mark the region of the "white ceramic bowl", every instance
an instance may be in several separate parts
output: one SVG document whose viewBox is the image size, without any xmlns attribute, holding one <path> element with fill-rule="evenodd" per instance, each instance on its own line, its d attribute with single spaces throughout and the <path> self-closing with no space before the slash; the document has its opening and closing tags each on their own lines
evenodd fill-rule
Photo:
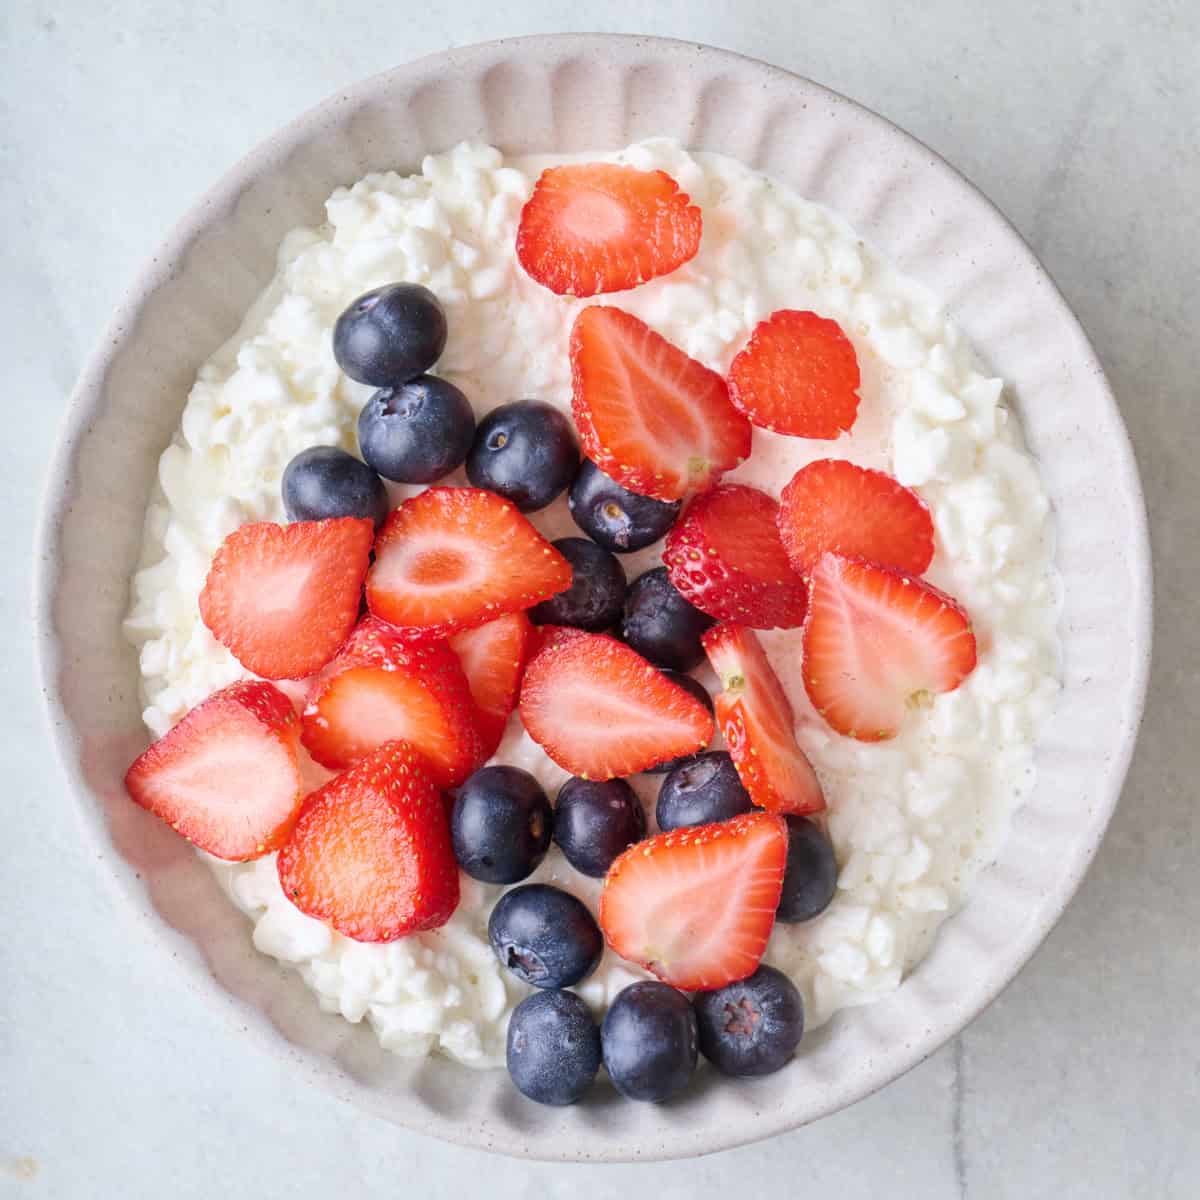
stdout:
<svg viewBox="0 0 1200 1200">
<path fill-rule="evenodd" d="M 233 1026 L 313 1079 L 388 1119 L 459 1143 L 541 1158 L 614 1160 L 695 1155 L 787 1130 L 845 1106 L 900 1075 L 956 1033 L 1010 981 L 1065 908 L 1100 840 L 1124 779 L 1142 706 L 1149 657 L 1151 582 L 1143 502 L 1129 444 L 1100 366 L 1058 291 L 1021 240 L 989 203 L 932 152 L 868 111 L 816 85 L 763 64 L 693 44 L 627 37 L 569 35 L 498 42 L 440 54 L 376 77 L 328 100 L 259 147 L 200 200 L 146 267 L 89 360 L 70 403 L 47 494 L 38 550 L 37 635 L 49 713 L 71 789 L 104 866 L 171 955 L 163 969 L 188 971 Z M 1065 604 L 1061 626 L 1066 686 L 1039 748 L 1037 792 L 1019 815 L 999 862 L 980 878 L 965 909 L 945 925 L 932 952 L 894 995 L 872 1006 L 844 1012 L 805 1041 L 803 1052 L 785 1071 L 756 1083 L 704 1082 L 679 1102 L 657 1107 L 621 1102 L 606 1088 L 592 1102 L 567 1110 L 542 1109 L 520 1098 L 502 1072 L 476 1073 L 438 1057 L 413 1063 L 384 1053 L 370 1032 L 321 1013 L 299 979 L 252 949 L 247 926 L 187 844 L 127 800 L 122 772 L 147 741 L 139 716 L 136 658 L 120 634 L 150 486 L 199 364 L 228 336 L 273 271 L 275 250 L 285 230 L 321 221 L 324 197 L 373 168 L 417 169 L 424 154 L 472 137 L 517 153 L 617 147 L 651 134 L 734 156 L 838 211 L 900 267 L 935 291 L 989 365 L 1008 381 L 1056 511 Z"/>
</svg>

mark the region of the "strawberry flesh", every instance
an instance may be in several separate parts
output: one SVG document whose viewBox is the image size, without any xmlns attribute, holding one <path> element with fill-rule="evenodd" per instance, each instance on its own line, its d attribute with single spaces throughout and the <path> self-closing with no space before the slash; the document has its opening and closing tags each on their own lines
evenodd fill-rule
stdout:
<svg viewBox="0 0 1200 1200">
<path fill-rule="evenodd" d="M 482 744 L 483 758 L 490 758 L 499 746 L 509 718 L 516 706 L 522 675 L 533 645 L 535 629 L 524 612 L 505 614 L 484 625 L 453 635 L 449 640 L 450 647 L 459 659 L 478 712 L 476 723 Z"/>
</svg>

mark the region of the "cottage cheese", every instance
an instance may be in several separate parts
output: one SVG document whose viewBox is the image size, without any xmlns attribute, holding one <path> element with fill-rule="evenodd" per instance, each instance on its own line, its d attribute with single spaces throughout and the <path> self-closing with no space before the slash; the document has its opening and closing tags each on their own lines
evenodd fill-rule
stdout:
<svg viewBox="0 0 1200 1200">
<path fill-rule="evenodd" d="M 963 903 L 976 872 L 995 857 L 1012 815 L 1034 783 L 1033 743 L 1056 693 L 1058 590 L 1048 501 L 997 379 L 988 375 L 930 296 L 894 271 L 838 217 L 734 161 L 655 139 L 603 157 L 671 173 L 704 211 L 704 237 L 697 258 L 668 277 L 613 298 L 709 367 L 723 371 L 756 323 L 777 308 L 810 308 L 838 321 L 855 344 L 863 373 L 862 402 L 853 434 L 830 444 L 755 431 L 753 456 L 729 477 L 775 494 L 809 460 L 833 455 L 890 471 L 925 498 L 937 527 L 937 554 L 927 576 L 968 608 L 979 640 L 979 667 L 958 691 L 938 697 L 891 742 L 864 745 L 832 733 L 813 712 L 802 687 L 795 631 L 768 632 L 763 640 L 797 712 L 800 742 L 817 769 L 829 803 L 829 826 L 841 867 L 837 896 L 825 914 L 804 926 L 777 926 L 766 954 L 802 987 L 810 1027 L 892 991 L 927 950 L 940 923 Z M 324 228 L 295 230 L 282 242 L 277 276 L 234 339 L 201 369 L 172 444 L 162 455 L 126 629 L 139 649 L 147 726 L 160 736 L 193 705 L 245 673 L 202 625 L 196 603 L 211 557 L 225 536 L 245 521 L 283 520 L 279 478 L 292 455 L 313 444 L 340 444 L 353 450 L 356 414 L 371 391 L 342 377 L 332 357 L 330 332 L 337 315 L 356 295 L 391 280 L 419 281 L 435 291 L 446 308 L 451 335 L 438 369 L 470 395 L 478 412 L 527 395 L 569 406 L 568 329 L 581 302 L 554 296 L 525 277 L 513 254 L 518 214 L 545 160 L 507 160 L 494 148 L 463 145 L 425 160 L 420 175 L 374 174 L 329 198 Z M 508 1014 L 527 989 L 499 967 L 485 939 L 487 914 L 502 889 L 465 879 L 462 905 L 445 928 L 385 945 L 356 944 L 295 910 L 279 888 L 273 856 L 246 865 L 213 864 L 230 896 L 252 921 L 255 947 L 298 970 L 324 1009 L 370 1023 L 387 1049 L 413 1056 L 437 1049 L 474 1066 L 500 1064 Z M 512 719 L 497 758 L 531 770 L 552 794 L 565 777 Z M 610 954 L 578 990 L 599 1011 L 640 971 Z M 576 874 L 553 849 L 534 878 L 557 883 L 594 903 L 599 884 Z M 550 538 L 576 531 L 561 500 L 532 520 Z M 625 559 L 630 578 L 660 559 L 654 546 Z M 656 778 L 634 781 L 651 810 Z M 394 487 L 396 501 L 415 489 Z"/>
</svg>

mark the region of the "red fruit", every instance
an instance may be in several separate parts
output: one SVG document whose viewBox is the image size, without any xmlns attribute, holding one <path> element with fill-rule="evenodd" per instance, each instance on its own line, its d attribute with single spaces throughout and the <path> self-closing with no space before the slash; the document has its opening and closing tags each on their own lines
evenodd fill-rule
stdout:
<svg viewBox="0 0 1200 1200">
<path fill-rule="evenodd" d="M 204 623 L 248 670 L 268 679 L 299 679 L 320 669 L 333 657 L 353 627 L 359 613 L 362 585 L 368 564 L 374 529 L 370 519 L 339 518 L 330 520 L 297 522 L 286 526 L 264 523 L 243 526 L 227 537 L 214 558 L 198 602 Z"/>
<path fill-rule="evenodd" d="M 438 928 L 450 918 L 459 902 L 459 879 L 442 798 L 425 772 L 423 756 L 401 741 L 380 747 L 305 800 L 291 837 L 277 858 L 280 885 L 293 904 L 305 914 L 327 922 L 340 933 L 360 942 L 387 942 L 416 931 Z"/>
<path fill-rule="evenodd" d="M 192 710 L 135 761 L 126 774 L 125 785 L 132 800 L 161 818 L 196 846 L 220 858 L 238 862 L 259 857 L 281 846 L 290 832 L 304 795 L 297 751 L 299 724 L 290 700 L 272 684 L 245 680 L 217 692 Z"/>
<path fill-rule="evenodd" d="M 556 293 L 583 297 L 629 289 L 652 278 L 670 273 L 696 255 L 701 241 L 702 213 L 667 173 L 608 163 L 583 163 L 550 168 L 542 172 L 521 214 L 516 246 L 518 259 L 530 277 Z"/>
<path fill-rule="evenodd" d="M 755 804 L 774 813 L 806 814 L 823 810 L 826 804 L 816 773 L 795 740 L 793 711 L 784 690 L 755 633 L 737 624 L 722 624 L 703 634 L 704 647 L 724 690 L 714 698 L 715 712 L 739 776 Z"/>
<path fill-rule="evenodd" d="M 621 956 L 640 965 L 664 981 L 683 990 L 712 990 L 750 976 L 758 967 L 775 920 L 786 865 L 787 831 L 783 817 L 766 813 L 747 813 L 725 822 L 672 830 L 631 846 L 614 861 L 607 874 L 599 905 L 598 920 L 610 947 Z"/>
<path fill-rule="evenodd" d="M 714 729 L 711 715 L 697 699 L 670 681 L 631 648 L 604 635 L 577 632 L 570 635 L 551 632 L 526 669 L 519 700 L 520 715 L 530 736 L 541 745 L 551 759 L 576 776 L 598 780 L 630 775 L 666 760 L 697 752 L 707 745 Z"/>
<path fill-rule="evenodd" d="M 449 639 L 449 645 L 460 661 L 478 712 L 476 723 L 480 734 L 485 759 L 494 754 L 503 736 L 509 716 L 515 709 L 522 675 L 533 646 L 536 631 L 524 612 L 507 614 L 479 627 L 456 634 Z"/>
<path fill-rule="evenodd" d="M 806 607 L 806 590 L 803 580 L 794 570 L 783 547 L 777 524 L 778 504 L 767 494 L 745 485 L 724 484 L 694 500 L 667 536 L 663 557 L 672 583 L 695 607 L 720 620 L 734 620 L 756 628 L 795 627 L 802 623 Z"/>
<path fill-rule="evenodd" d="M 372 613 L 400 628 L 408 639 L 438 638 L 488 622 L 507 612 L 524 610 L 568 588 L 573 572 L 565 559 L 508 500 L 484 490 L 460 487 L 433 487 L 402 503 L 388 518 L 375 544 L 376 559 L 367 577 L 367 601 Z"/>
<path fill-rule="evenodd" d="M 836 731 L 867 742 L 895 737 L 909 709 L 927 701 L 930 694 L 955 690 L 976 665 L 976 642 L 967 615 L 952 598 L 916 578 L 882 567 L 826 552 L 811 573 L 810 607 L 803 634 L 803 676 L 810 701 Z"/>
<path fill-rule="evenodd" d="M 858 410 L 860 375 L 854 347 L 836 322 L 806 311 L 779 310 L 758 325 L 729 368 L 730 399 L 755 425 L 781 434 L 831 440 L 852 428 Z"/>
<path fill-rule="evenodd" d="M 570 347 L 573 377 L 573 412 L 584 452 L 600 469 L 628 489 L 664 501 L 677 501 L 689 492 L 705 490 L 750 454 L 752 428 L 732 404 L 723 378 L 691 358 L 631 314 L 612 307 L 594 306 L 581 310 L 573 325 Z"/>
</svg>

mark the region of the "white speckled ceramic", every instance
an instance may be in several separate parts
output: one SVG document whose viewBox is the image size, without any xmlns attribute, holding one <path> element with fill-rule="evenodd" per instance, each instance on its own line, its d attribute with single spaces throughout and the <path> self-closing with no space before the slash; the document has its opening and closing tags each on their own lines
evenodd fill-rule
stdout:
<svg viewBox="0 0 1200 1200">
<path fill-rule="evenodd" d="M 1061 296 L 1022 241 L 984 198 L 929 150 L 863 108 L 804 79 L 728 53 L 692 44 L 624 37 L 568 35 L 504 41 L 447 52 L 375 77 L 329 100 L 259 147 L 198 202 L 144 270 L 93 354 L 71 400 L 48 490 L 38 547 L 37 634 L 48 708 L 66 773 L 99 858 L 169 955 L 163 970 L 186 970 L 248 1045 L 292 1060 L 299 1072 L 387 1119 L 455 1142 L 544 1159 L 623 1160 L 696 1155 L 782 1132 L 849 1104 L 900 1075 L 956 1033 L 1009 982 L 1059 917 L 1097 847 L 1122 786 L 1142 706 L 1150 649 L 1151 580 L 1143 501 L 1128 441 L 1100 366 Z M 520 1098 L 502 1072 L 476 1073 L 437 1057 L 413 1063 L 386 1054 L 369 1031 L 321 1013 L 300 980 L 251 948 L 248 926 L 186 843 L 128 801 L 120 783 L 126 766 L 147 742 L 139 716 L 136 660 L 120 631 L 151 483 L 198 366 L 230 333 L 273 271 L 276 246 L 288 228 L 318 222 L 329 191 L 375 168 L 418 169 L 422 155 L 472 137 L 516 153 L 616 147 L 649 135 L 670 135 L 695 148 L 729 153 L 840 212 L 905 272 L 932 287 L 989 365 L 1008 381 L 1057 513 L 1065 685 L 1056 716 L 1042 734 L 1037 792 L 1019 815 L 1000 861 L 980 879 L 966 908 L 945 925 L 931 954 L 891 998 L 844 1013 L 805 1041 L 803 1053 L 781 1074 L 750 1084 L 705 1079 L 682 1100 L 663 1106 L 632 1105 L 602 1087 L 593 1101 L 568 1110 L 542 1109 Z"/>
</svg>

